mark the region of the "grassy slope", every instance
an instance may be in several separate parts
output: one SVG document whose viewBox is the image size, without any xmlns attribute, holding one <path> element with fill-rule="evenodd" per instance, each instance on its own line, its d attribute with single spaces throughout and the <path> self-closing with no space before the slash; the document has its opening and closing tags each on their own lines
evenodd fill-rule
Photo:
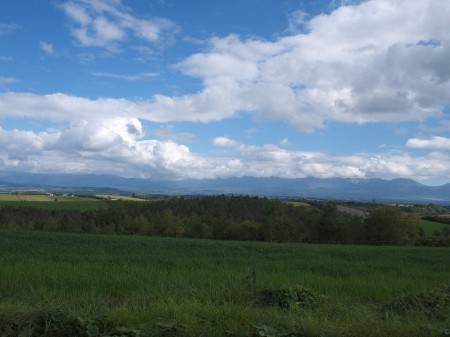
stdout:
<svg viewBox="0 0 450 337">
<path fill-rule="evenodd" d="M 0 320 L 13 319 L 17 312 L 30 310 L 37 307 L 57 307 L 76 316 L 104 316 L 128 326 L 138 327 L 147 335 L 162 336 L 169 329 L 170 335 L 201 336 L 228 336 L 233 332 L 238 336 L 250 336 L 257 325 L 266 324 L 276 329 L 279 333 L 300 330 L 308 336 L 317 336 L 327 333 L 331 336 L 440 336 L 439 330 L 450 326 L 450 321 L 420 313 L 409 316 L 384 316 L 382 305 L 403 294 L 435 287 L 450 279 L 450 250 L 445 248 L 407 247 L 376 247 L 207 241 L 199 240 L 25 232 L 1 231 L 0 235 Z M 327 298 L 316 308 L 304 310 L 285 310 L 259 305 L 247 277 L 256 264 L 257 289 L 277 288 L 283 285 L 300 284 Z M 4 308 L 8 314 L 1 315 Z"/>
</svg>

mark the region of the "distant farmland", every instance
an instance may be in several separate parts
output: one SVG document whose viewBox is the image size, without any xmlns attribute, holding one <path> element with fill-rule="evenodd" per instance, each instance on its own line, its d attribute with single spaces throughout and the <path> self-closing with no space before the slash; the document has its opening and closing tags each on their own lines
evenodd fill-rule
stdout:
<svg viewBox="0 0 450 337">
<path fill-rule="evenodd" d="M 90 210 L 104 208 L 108 208 L 109 206 L 105 201 L 89 197 L 63 196 L 59 196 L 35 194 L 0 194 L 0 206 L 27 207 L 33 207 L 47 209 L 55 209 L 78 210 L 82 211 L 85 210 Z"/>
</svg>

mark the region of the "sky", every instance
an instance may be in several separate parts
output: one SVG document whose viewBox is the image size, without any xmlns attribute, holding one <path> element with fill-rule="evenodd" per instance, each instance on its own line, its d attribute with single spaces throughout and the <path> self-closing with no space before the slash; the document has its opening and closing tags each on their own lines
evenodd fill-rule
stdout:
<svg viewBox="0 0 450 337">
<path fill-rule="evenodd" d="M 226 0 L 0 0 L 0 170 L 45 173 L 107 174 L 152 179 L 195 179 L 251 176 L 295 178 L 313 177 L 376 178 L 410 178 L 429 185 L 450 183 L 450 0 Z"/>
</svg>

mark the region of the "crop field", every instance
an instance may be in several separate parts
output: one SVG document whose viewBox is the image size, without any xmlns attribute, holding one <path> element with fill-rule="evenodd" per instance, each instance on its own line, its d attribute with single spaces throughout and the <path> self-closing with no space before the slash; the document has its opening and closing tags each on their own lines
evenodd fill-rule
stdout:
<svg viewBox="0 0 450 337">
<path fill-rule="evenodd" d="M 149 237 L 9 231 L 0 231 L 0 336 L 275 336 L 369 336 L 444 336 L 450 327 L 450 252 L 449 248 L 291 244 L 198 240 Z"/>
<path fill-rule="evenodd" d="M 92 198 L 86 198 L 71 196 L 62 196 L 40 195 L 14 194 L 0 194 L 0 206 L 27 207 L 34 207 L 48 209 L 55 209 L 78 210 L 83 211 L 103 208 L 107 208 L 108 205 L 105 201 Z"/>
<path fill-rule="evenodd" d="M 18 194 L 0 193 L 0 206 L 27 207 L 55 210 L 59 209 L 66 210 L 86 211 L 89 210 L 103 209 L 111 207 L 121 207 L 130 202 L 143 202 L 147 200 L 123 196 L 113 195 L 99 195 L 95 197 L 60 196 L 44 195 Z"/>
<path fill-rule="evenodd" d="M 146 201 L 146 200 L 129 196 L 118 195 L 104 194 L 97 194 L 96 197 L 104 199 L 114 200 L 129 201 L 134 201 L 141 202 Z"/>
</svg>

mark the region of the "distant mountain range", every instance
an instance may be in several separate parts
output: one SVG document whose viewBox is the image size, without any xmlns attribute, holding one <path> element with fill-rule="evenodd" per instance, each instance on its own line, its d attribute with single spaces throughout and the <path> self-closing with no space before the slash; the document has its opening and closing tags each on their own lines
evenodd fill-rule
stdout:
<svg viewBox="0 0 450 337">
<path fill-rule="evenodd" d="M 281 178 L 260 178 L 250 177 L 196 180 L 160 181 L 132 178 L 127 178 L 111 175 L 98 175 L 90 174 L 86 175 L 66 174 L 40 174 L 19 172 L 4 171 L 0 173 L 0 191 L 38 190 L 83 193 L 134 193 L 180 195 L 202 195 L 235 194 L 256 195 L 276 197 L 294 197 L 324 199 L 334 199 L 364 201 L 380 201 L 413 202 L 450 204 L 450 184 L 439 186 L 427 186 L 410 179 L 394 179 L 390 180 L 370 179 L 330 178 L 326 179 L 314 178 L 289 179 Z"/>
</svg>

